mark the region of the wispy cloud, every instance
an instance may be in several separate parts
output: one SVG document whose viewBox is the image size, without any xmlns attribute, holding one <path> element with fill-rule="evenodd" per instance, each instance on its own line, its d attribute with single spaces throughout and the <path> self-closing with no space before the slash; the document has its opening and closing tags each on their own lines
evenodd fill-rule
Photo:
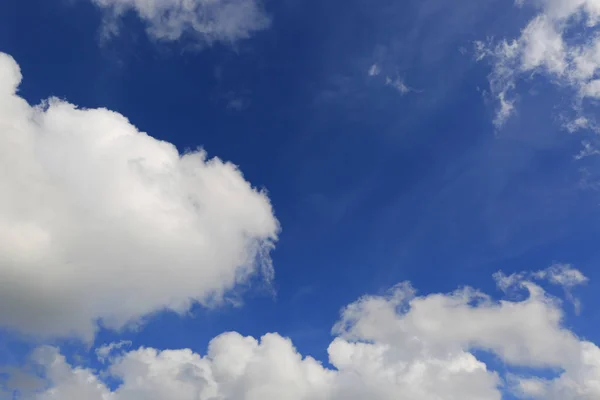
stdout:
<svg viewBox="0 0 600 400">
<path fill-rule="evenodd" d="M 270 19 L 259 0 L 90 0 L 106 12 L 102 32 L 105 39 L 109 38 L 119 33 L 119 20 L 128 12 L 133 11 L 145 24 L 148 35 L 155 40 L 164 41 L 175 41 L 186 35 L 200 45 L 210 45 L 216 42 L 233 43 L 239 40 L 249 38 L 253 33 L 270 27 Z"/>
<path fill-rule="evenodd" d="M 515 273 L 507 276 L 500 272 L 496 273 L 494 277 L 499 288 L 505 292 L 515 287 L 526 287 L 531 284 L 531 281 L 545 281 L 553 285 L 561 286 L 565 294 L 565 298 L 573 304 L 576 313 L 579 314 L 581 309 L 581 303 L 572 293 L 572 289 L 578 286 L 586 284 L 589 280 L 583 273 L 568 264 L 557 263 L 543 270 L 532 272 L 525 272 Z"/>
<path fill-rule="evenodd" d="M 582 142 L 582 149 L 573 157 L 585 165 L 580 169 L 583 175 L 580 187 L 596 188 L 598 183 L 594 181 L 598 164 L 591 165 L 590 157 L 600 153 L 600 132 L 597 114 L 597 107 L 600 96 L 600 80 L 598 76 L 600 69 L 600 3 L 596 0 L 548 0 L 536 2 L 522 0 L 517 5 L 534 7 L 534 14 L 515 38 L 507 38 L 499 40 L 490 39 L 475 42 L 475 60 L 480 61 L 485 60 L 491 63 L 492 69 L 488 77 L 490 93 L 497 105 L 493 122 L 498 130 L 518 111 L 517 100 L 522 103 L 525 95 L 518 91 L 533 76 L 549 85 L 554 90 L 560 90 L 562 99 L 567 98 L 567 104 L 558 110 L 557 117 L 561 127 L 571 133 L 579 131 L 585 136 Z"/>
<path fill-rule="evenodd" d="M 408 86 L 404 81 L 404 80 L 399 77 L 397 77 L 393 79 L 388 76 L 387 75 L 385 84 L 395 89 L 402 95 L 409 94 L 407 93 L 413 92 L 417 93 L 421 91 Z"/>
<path fill-rule="evenodd" d="M 240 93 L 229 91 L 224 95 L 224 99 L 225 99 L 227 103 L 226 108 L 230 110 L 237 111 L 241 111 L 245 110 L 249 107 L 251 102 L 248 93 Z"/>
<path fill-rule="evenodd" d="M 573 89 L 575 93 L 574 105 L 578 112 L 583 101 L 590 98 L 596 99 L 600 98 L 600 79 L 597 79 L 596 72 L 600 67 L 600 36 L 594 31 L 600 24 L 600 8 L 597 0 L 553 0 L 534 3 L 538 6 L 537 13 L 527 24 L 516 39 L 511 39 L 479 41 L 475 41 L 475 57 L 477 61 L 488 59 L 492 61 L 493 70 L 489 78 L 491 91 L 498 101 L 498 106 L 495 124 L 500 128 L 515 111 L 514 102 L 514 93 L 520 78 L 536 74 L 547 76 L 556 85 Z M 519 6 L 530 2 L 518 1 Z"/>
<path fill-rule="evenodd" d="M 381 71 L 379 66 L 377 64 L 373 64 L 369 69 L 368 74 L 370 76 L 375 76 L 379 75 Z"/>
</svg>

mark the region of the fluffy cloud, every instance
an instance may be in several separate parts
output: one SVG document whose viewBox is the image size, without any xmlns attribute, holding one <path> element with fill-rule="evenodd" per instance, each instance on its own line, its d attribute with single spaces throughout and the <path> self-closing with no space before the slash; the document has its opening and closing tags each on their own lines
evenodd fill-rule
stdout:
<svg viewBox="0 0 600 400">
<path fill-rule="evenodd" d="M 600 98 L 600 82 L 596 79 L 596 72 L 600 66 L 600 36 L 597 31 L 600 21 L 600 0 L 522 0 L 517 2 L 520 5 L 532 5 L 538 8 L 538 13 L 531 19 L 518 38 L 494 43 L 485 44 L 481 42 L 476 43 L 478 58 L 489 57 L 494 61 L 494 69 L 490 77 L 491 90 L 498 100 L 499 105 L 495 123 L 500 127 L 515 111 L 513 93 L 519 77 L 538 73 L 546 75 L 555 83 L 574 89 L 579 103 L 586 98 Z"/>
<path fill-rule="evenodd" d="M 595 344 L 588 342 L 581 342 L 578 357 L 578 364 L 570 365 L 557 379 L 549 379 L 537 377 L 509 377 L 514 386 L 513 389 L 516 394 L 525 399 L 548 400 L 594 400 L 600 398 L 600 348 Z"/>
<path fill-rule="evenodd" d="M 334 368 L 328 368 L 311 358 L 300 355 L 289 340 L 276 334 L 267 334 L 259 340 L 234 333 L 226 333 L 212 340 L 205 357 L 188 350 L 159 350 L 147 348 L 124 352 L 113 358 L 106 372 L 122 382 L 118 387 L 108 387 L 94 371 L 69 365 L 57 349 L 49 347 L 39 349 L 33 358 L 43 367 L 51 387 L 31 396 L 38 400 L 189 400 L 248 400 L 271 399 L 294 400 L 500 400 L 503 393 L 511 392 L 521 398 L 547 400 L 588 400 L 600 398 L 600 349 L 594 344 L 582 340 L 563 326 L 560 302 L 531 281 L 514 276 L 510 285 L 522 288 L 529 295 L 521 301 L 503 300 L 499 302 L 472 288 L 463 288 L 452 293 L 417 296 L 409 284 L 399 284 L 383 296 L 366 296 L 343 309 L 340 320 L 332 330 L 337 336 L 328 348 L 329 360 Z M 503 376 L 475 356 L 475 349 L 489 351 L 513 373 Z M 511 367 L 527 367 L 531 372 L 524 376 L 517 375 Z M 539 368 L 553 368 L 558 376 L 551 378 Z M 544 271 L 550 280 L 556 269 Z M 497 275 L 498 281 L 508 277 Z"/>
<path fill-rule="evenodd" d="M 107 12 L 104 29 L 104 34 L 109 36 L 118 33 L 118 21 L 126 12 L 134 11 L 146 25 L 148 34 L 154 39 L 168 41 L 175 41 L 184 35 L 188 35 L 201 44 L 209 45 L 215 42 L 221 42 L 232 43 L 238 40 L 250 37 L 253 33 L 267 28 L 270 24 L 270 20 L 263 10 L 260 0 L 90 0 L 95 4 Z"/>
<path fill-rule="evenodd" d="M 218 301 L 227 290 L 260 271 L 269 280 L 272 275 L 269 253 L 277 237 L 278 225 L 266 194 L 252 188 L 235 166 L 215 158 L 208 159 L 204 150 L 181 155 L 172 144 L 157 140 L 138 130 L 122 115 L 105 109 L 80 109 L 55 97 L 34 108 L 15 93 L 21 79 L 19 67 L 9 55 L 0 54 L 0 219 L 0 325 L 34 335 L 75 335 L 85 339 L 92 339 L 99 319 L 107 327 L 117 329 L 157 310 L 169 309 L 184 313 L 193 302 Z"/>
</svg>

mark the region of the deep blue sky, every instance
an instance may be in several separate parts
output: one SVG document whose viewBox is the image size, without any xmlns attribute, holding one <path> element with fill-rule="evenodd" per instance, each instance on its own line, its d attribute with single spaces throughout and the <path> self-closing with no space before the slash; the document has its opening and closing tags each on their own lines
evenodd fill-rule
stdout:
<svg viewBox="0 0 600 400">
<path fill-rule="evenodd" d="M 199 307 L 186 319 L 167 313 L 157 316 L 138 332 L 99 334 L 97 344 L 125 337 L 136 345 L 203 350 L 209 338 L 231 329 L 256 336 L 272 330 L 291 337 L 300 351 L 325 361 L 331 326 L 337 319 L 340 308 L 366 293 L 378 293 L 406 279 L 422 292 L 449 291 L 466 284 L 496 293 L 491 275 L 499 269 L 508 272 L 543 268 L 555 262 L 571 262 L 592 280 L 577 293 L 584 305 L 581 317 L 569 316 L 568 324 L 580 335 L 599 341 L 600 312 L 595 309 L 600 278 L 597 272 L 600 207 L 598 192 L 580 187 L 581 169 L 587 161 L 576 161 L 582 137 L 565 133 L 557 119 L 557 108 L 566 102 L 561 91 L 544 80 L 528 79 L 520 86 L 519 111 L 503 128 L 494 129 L 494 105 L 486 95 L 490 65 L 473 59 L 473 40 L 516 35 L 531 14 L 504 1 L 490 0 L 471 2 L 364 0 L 282 0 L 265 2 L 273 26 L 231 46 L 219 44 L 200 50 L 185 42 L 156 43 L 149 40 L 135 16 L 128 16 L 119 36 L 107 42 L 98 41 L 101 12 L 87 1 L 11 0 L 0 3 L 0 51 L 11 54 L 21 65 L 24 80 L 19 93 L 33 104 L 53 95 L 83 107 L 103 107 L 120 112 L 142 131 L 175 144 L 181 151 L 203 147 L 210 155 L 234 162 L 253 185 L 266 188 L 283 230 L 273 255 L 276 296 L 252 289 L 243 296 L 244 306 L 207 311 Z M 413 90 L 404 94 L 385 83 L 385 77 L 400 78 Z M 367 75 L 373 63 L 382 70 L 379 76 Z M 1 356 L 10 354 L 6 341 Z"/>
</svg>

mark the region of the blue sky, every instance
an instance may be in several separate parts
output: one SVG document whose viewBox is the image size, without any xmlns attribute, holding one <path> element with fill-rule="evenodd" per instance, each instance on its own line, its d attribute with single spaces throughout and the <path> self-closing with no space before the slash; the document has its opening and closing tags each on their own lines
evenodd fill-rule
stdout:
<svg viewBox="0 0 600 400">
<path fill-rule="evenodd" d="M 600 218 L 596 110 L 600 85 L 596 85 L 597 0 L 524 2 L 522 6 L 499 0 L 471 2 L 360 0 L 341 1 L 169 0 L 33 0 L 0 3 L 0 50 L 4 100 L 0 101 L 4 191 L 9 200 L 0 203 L 5 257 L 0 258 L 2 303 L 13 304 L 0 314 L 0 363 L 8 370 L 4 377 L 30 375 L 29 363 L 42 364 L 43 390 L 3 382 L 7 394 L 36 399 L 138 400 L 154 390 L 156 399 L 324 399 L 355 398 L 490 399 L 590 399 L 600 397 L 600 363 L 599 336 L 597 245 Z M 243 375 L 219 381 L 215 359 L 211 358 L 215 384 L 194 383 L 190 392 L 159 388 L 146 376 L 147 388 L 129 386 L 141 356 L 138 347 L 166 350 L 188 349 L 203 357 L 212 338 L 222 338 L 224 348 L 239 349 L 225 331 L 258 338 L 269 332 L 278 333 L 273 342 L 262 340 L 264 353 L 287 354 L 277 340 L 289 337 L 298 353 L 323 363 L 316 383 L 279 359 L 259 356 Z M 459 358 L 475 355 L 488 370 L 442 378 L 450 366 L 429 365 L 423 381 L 407 379 L 398 363 L 449 362 L 436 351 Z M 374 371 L 388 371 L 400 383 L 387 389 L 361 359 L 360 345 L 384 346 L 388 353 Z M 78 368 L 102 382 L 105 397 L 64 377 Z M 98 347 L 123 341 L 131 342 L 104 364 L 95 354 Z M 177 388 L 183 367 L 173 361 L 167 368 Z M 426 344 L 419 356 L 408 351 L 411 336 Z M 464 303 L 435 307 L 436 292 L 446 301 L 464 296 Z M 448 294 L 471 286 L 491 296 L 486 302 L 469 292 Z M 435 333 L 415 322 L 425 318 L 442 324 Z M 243 364 L 245 349 L 231 352 L 229 361 Z M 59 375 L 48 358 L 67 357 Z M 348 366 L 342 353 L 351 349 L 359 366 Z M 206 162 L 195 150 L 234 164 Z M 285 379 L 266 372 L 270 368 L 290 370 Z M 400 282 L 410 282 L 418 297 L 405 287 L 387 292 Z M 503 289 L 497 270 L 514 278 Z M 131 137 L 112 147 L 102 143 L 120 136 Z M 151 138 L 174 144 L 183 158 Z M 446 332 L 463 320 L 465 332 Z M 32 138 L 28 145 L 15 139 L 24 132 Z M 338 320 L 350 326 L 331 332 Z"/>
</svg>

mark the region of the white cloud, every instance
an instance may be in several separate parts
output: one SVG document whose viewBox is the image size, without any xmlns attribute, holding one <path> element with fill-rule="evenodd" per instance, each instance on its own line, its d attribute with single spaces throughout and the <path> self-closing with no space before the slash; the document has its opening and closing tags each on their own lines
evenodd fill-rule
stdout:
<svg viewBox="0 0 600 400">
<path fill-rule="evenodd" d="M 513 113 L 515 108 L 513 100 L 506 100 L 506 92 L 503 91 L 498 94 L 498 101 L 500 105 L 498 110 L 494 119 L 494 123 L 497 127 L 501 127 L 506 121 Z"/>
<path fill-rule="evenodd" d="M 511 377 L 515 392 L 525 399 L 556 400 L 594 400 L 600 398 L 600 348 L 593 343 L 581 341 L 578 357 L 578 364 L 567 369 L 557 379 L 547 379 L 540 377 Z"/>
<path fill-rule="evenodd" d="M 93 336 L 98 318 L 107 327 L 117 329 L 150 313 L 163 309 L 185 312 L 192 302 L 218 301 L 224 293 L 260 270 L 268 280 L 272 277 L 269 253 L 277 237 L 278 223 L 265 193 L 252 188 L 235 166 L 215 158 L 208 160 L 204 151 L 181 155 L 172 144 L 157 140 L 138 130 L 122 115 L 105 109 L 80 109 L 55 97 L 34 108 L 14 92 L 21 79 L 18 65 L 9 55 L 0 54 L 0 235 L 0 325 L 26 333 L 45 336 L 74 335 L 90 340 Z"/>
<path fill-rule="evenodd" d="M 378 65 L 377 64 L 373 64 L 369 69 L 368 74 L 370 76 L 375 76 L 379 75 L 381 71 Z"/>
<path fill-rule="evenodd" d="M 515 286 L 520 286 L 529 280 L 544 280 L 552 284 L 561 286 L 567 289 L 571 289 L 576 286 L 582 285 L 588 283 L 588 278 L 583 275 L 580 271 L 574 268 L 569 264 L 561 264 L 557 263 L 543 270 L 529 273 L 515 273 L 507 276 L 500 272 L 496 273 L 494 276 L 499 287 L 505 291 Z"/>
<path fill-rule="evenodd" d="M 571 302 L 575 308 L 575 312 L 579 314 L 581 306 L 579 299 L 575 298 L 572 293 L 572 289 L 577 286 L 586 284 L 589 280 L 580 271 L 567 264 L 555 264 L 548 268 L 537 272 L 527 273 L 518 273 L 507 276 L 500 272 L 496 273 L 494 277 L 499 288 L 505 291 L 526 286 L 529 280 L 537 280 L 546 281 L 551 284 L 561 286 L 564 290 L 564 294 L 567 300 Z"/>
<path fill-rule="evenodd" d="M 600 36 L 597 31 L 600 21 L 600 0 L 543 0 L 535 1 L 521 0 L 519 5 L 534 5 L 539 11 L 528 23 L 515 40 L 503 40 L 496 44 L 476 43 L 476 58 L 480 60 L 485 57 L 491 57 L 495 67 L 490 77 L 491 92 L 498 98 L 499 108 L 495 123 L 500 127 L 514 111 L 514 102 L 511 98 L 519 78 L 535 73 L 544 74 L 555 84 L 574 89 L 580 99 L 600 97 L 600 82 L 594 78 L 600 65 Z"/>
<path fill-rule="evenodd" d="M 390 77 L 386 77 L 386 85 L 392 87 L 398 91 L 399 93 L 403 95 L 408 93 L 413 90 L 410 88 L 398 77 L 392 80 Z"/>
<path fill-rule="evenodd" d="M 581 94 L 586 97 L 600 98 L 600 80 L 596 79 L 588 82 L 581 88 Z"/>
<path fill-rule="evenodd" d="M 534 276 L 538 279 L 545 279 L 554 284 L 562 286 L 566 288 L 570 288 L 587 283 L 589 279 L 583 275 L 580 271 L 567 264 L 555 264 L 549 268 L 535 273 Z"/>
<path fill-rule="evenodd" d="M 519 45 L 521 48 L 521 70 L 528 71 L 538 68 L 545 68 L 548 72 L 560 75 L 563 73 L 566 67 L 565 54 L 565 45 L 561 33 L 557 32 L 556 26 L 544 14 L 533 19 L 522 32 Z"/>
<path fill-rule="evenodd" d="M 123 353 L 115 359 L 108 371 L 123 383 L 112 389 L 103 384 L 94 371 L 70 366 L 55 348 L 41 348 L 34 357 L 45 369 L 52 387 L 33 397 L 39 400 L 193 400 L 251 400 L 270 399 L 293 400 L 501 400 L 503 392 L 510 391 L 523 398 L 545 400 L 588 400 L 600 398 L 600 350 L 595 344 L 581 340 L 562 325 L 560 302 L 546 294 L 542 288 L 531 282 L 520 280 L 530 295 L 522 301 L 503 300 L 499 302 L 476 290 L 467 287 L 451 293 L 417 296 L 409 284 L 400 284 L 384 296 L 365 296 L 344 309 L 333 331 L 337 336 L 328 348 L 329 360 L 334 368 L 327 368 L 310 357 L 302 357 L 288 340 L 276 334 L 267 334 L 259 340 L 234 333 L 226 333 L 212 340 L 207 355 L 202 356 L 189 350 L 160 350 L 145 348 Z M 490 350 L 511 372 L 505 379 L 473 354 L 474 349 Z M 569 267 L 562 270 L 549 269 L 543 279 L 568 275 L 579 281 L 579 272 Z M 529 367 L 528 376 L 519 376 L 511 367 Z M 547 378 L 541 367 L 554 369 L 559 375 L 555 378 Z"/>
<path fill-rule="evenodd" d="M 147 32 L 153 39 L 171 41 L 177 40 L 185 35 L 189 35 L 201 44 L 209 45 L 215 42 L 233 43 L 241 39 L 249 38 L 253 33 L 267 28 L 270 24 L 270 20 L 262 7 L 261 0 L 90 0 L 95 4 L 108 12 L 104 28 L 104 34 L 109 36 L 118 33 L 118 21 L 126 12 L 134 11 L 147 26 Z"/>
<path fill-rule="evenodd" d="M 572 133 L 577 131 L 581 129 L 590 129 L 595 130 L 597 129 L 591 122 L 588 118 L 579 116 L 575 119 L 571 121 L 567 121 L 564 125 L 564 126 L 568 131 Z"/>
<path fill-rule="evenodd" d="M 582 144 L 583 149 L 575 156 L 575 159 L 579 160 L 592 156 L 596 156 L 600 155 L 600 149 L 596 148 L 593 144 L 587 141 L 583 141 Z"/>
<path fill-rule="evenodd" d="M 112 353 L 124 347 L 128 347 L 132 345 L 132 341 L 120 341 L 118 342 L 110 343 L 99 347 L 94 351 L 99 361 L 106 362 L 110 358 Z"/>
</svg>

